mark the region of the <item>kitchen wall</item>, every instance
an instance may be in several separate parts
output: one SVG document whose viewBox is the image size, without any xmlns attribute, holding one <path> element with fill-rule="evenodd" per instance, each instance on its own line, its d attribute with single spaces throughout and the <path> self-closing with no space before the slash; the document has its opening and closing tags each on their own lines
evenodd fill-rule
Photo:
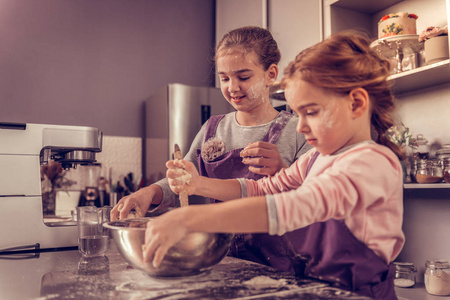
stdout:
<svg viewBox="0 0 450 300">
<path fill-rule="evenodd" d="M 208 0 L 41 0 L 1 0 L 0 5 L 0 104 L 0 121 L 78 125 L 92 126 L 100 129 L 108 136 L 142 137 L 142 102 L 160 87 L 173 82 L 209 87 L 215 83 L 211 59 L 214 45 L 214 1 Z"/>
<path fill-rule="evenodd" d="M 162 86 L 175 82 L 199 86 L 214 86 L 214 72 L 211 58 L 214 52 L 215 2 L 210 0 L 41 0 L 0 0 L 0 122 L 18 122 L 91 126 L 98 128 L 104 132 L 103 152 L 97 155 L 97 160 L 106 168 L 110 169 L 113 183 L 130 172 L 134 173 L 136 180 L 142 175 L 141 162 L 143 126 L 144 118 L 143 102 Z"/>
</svg>

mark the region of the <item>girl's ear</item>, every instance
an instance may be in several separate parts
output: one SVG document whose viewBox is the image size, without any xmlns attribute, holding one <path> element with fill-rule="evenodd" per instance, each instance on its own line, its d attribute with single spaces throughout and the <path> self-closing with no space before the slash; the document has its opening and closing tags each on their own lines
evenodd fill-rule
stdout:
<svg viewBox="0 0 450 300">
<path fill-rule="evenodd" d="M 276 64 L 271 64 L 266 72 L 268 80 L 268 83 L 271 84 L 275 82 L 277 78 L 279 70 L 277 65 Z"/>
<path fill-rule="evenodd" d="M 368 112 L 370 103 L 369 98 L 369 96 L 367 92 L 364 88 L 356 88 L 352 90 L 351 90 L 349 94 L 350 99 L 351 101 L 352 109 L 352 113 L 354 118 L 357 118 L 361 116 L 365 113 Z"/>
</svg>

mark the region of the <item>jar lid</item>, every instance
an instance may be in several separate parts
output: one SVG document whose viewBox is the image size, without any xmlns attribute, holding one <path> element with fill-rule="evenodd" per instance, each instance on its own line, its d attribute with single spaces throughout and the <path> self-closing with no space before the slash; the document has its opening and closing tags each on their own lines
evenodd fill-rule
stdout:
<svg viewBox="0 0 450 300">
<path fill-rule="evenodd" d="M 424 134 L 418 134 L 416 138 L 416 141 L 417 145 L 425 145 L 429 142 L 428 141 L 423 135 Z"/>
<path fill-rule="evenodd" d="M 448 148 L 442 148 L 436 151 L 436 156 L 443 157 L 449 157 L 450 155 L 450 149 Z"/>
<path fill-rule="evenodd" d="M 425 265 L 427 268 L 434 269 L 449 269 L 450 267 L 450 265 L 448 261 L 444 259 L 431 259 L 427 260 Z"/>
<path fill-rule="evenodd" d="M 405 272 L 416 272 L 416 269 L 413 263 L 409 262 L 396 262 L 392 263 L 394 264 L 396 271 Z"/>
</svg>

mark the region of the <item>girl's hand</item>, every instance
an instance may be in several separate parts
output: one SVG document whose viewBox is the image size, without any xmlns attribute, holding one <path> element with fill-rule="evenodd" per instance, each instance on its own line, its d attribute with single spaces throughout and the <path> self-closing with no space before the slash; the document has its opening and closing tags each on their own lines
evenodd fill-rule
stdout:
<svg viewBox="0 0 450 300">
<path fill-rule="evenodd" d="M 166 177 L 168 178 L 168 182 L 171 189 L 175 194 L 179 194 L 180 192 L 185 191 L 190 195 L 195 194 L 196 189 L 199 178 L 199 174 L 195 166 L 192 162 L 181 160 L 171 160 L 166 163 L 166 167 L 169 169 L 166 172 Z"/>
<path fill-rule="evenodd" d="M 241 155 L 243 158 L 243 163 L 249 165 L 249 170 L 257 174 L 266 175 L 273 175 L 279 171 L 283 168 L 287 168 L 287 165 L 281 157 L 281 156 L 276 145 L 271 143 L 259 141 L 257 142 L 251 143 L 241 151 Z"/>
<path fill-rule="evenodd" d="M 143 248 L 144 262 L 148 262 L 153 259 L 152 263 L 155 268 L 158 268 L 167 252 L 170 248 L 185 237 L 186 237 L 189 232 L 183 223 L 185 212 L 188 207 L 178 208 L 168 212 L 148 222 L 145 234 L 145 244 Z"/>
<path fill-rule="evenodd" d="M 144 217 L 150 206 L 152 202 L 153 198 L 149 192 L 149 187 L 141 189 L 134 193 L 130 195 L 123 197 L 111 211 L 110 214 L 111 221 L 127 219 L 129 214 L 132 209 L 136 211 L 135 217 Z"/>
</svg>

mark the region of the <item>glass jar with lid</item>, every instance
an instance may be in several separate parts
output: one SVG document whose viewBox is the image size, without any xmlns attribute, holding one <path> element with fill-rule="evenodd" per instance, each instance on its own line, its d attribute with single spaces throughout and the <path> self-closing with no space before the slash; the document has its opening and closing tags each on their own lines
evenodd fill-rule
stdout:
<svg viewBox="0 0 450 300">
<path fill-rule="evenodd" d="M 422 135 L 424 134 L 418 134 L 416 138 L 416 142 L 417 148 L 414 153 L 414 155 L 416 158 L 423 159 L 427 159 L 429 156 L 429 147 L 428 140 Z"/>
<path fill-rule="evenodd" d="M 422 160 L 413 158 L 412 160 L 411 158 L 411 166 L 410 175 L 410 179 L 412 183 L 417 183 L 416 176 L 418 168 L 419 162 Z"/>
<path fill-rule="evenodd" d="M 450 144 L 446 144 L 442 146 L 442 148 L 436 151 L 436 156 L 438 160 L 442 163 L 442 167 L 444 167 L 443 163 L 446 158 L 450 158 Z"/>
<path fill-rule="evenodd" d="M 430 294 L 442 296 L 450 295 L 450 265 L 448 261 L 443 259 L 431 259 L 426 261 L 426 270 L 424 276 L 424 280 L 426 291 Z"/>
<path fill-rule="evenodd" d="M 407 262 L 394 262 L 395 269 L 394 284 L 395 286 L 400 287 L 410 287 L 414 286 L 416 281 L 415 278 L 416 269 L 413 263 Z"/>
<path fill-rule="evenodd" d="M 442 181 L 443 177 L 443 172 L 441 164 L 438 160 L 428 159 L 420 159 L 418 162 L 415 178 L 418 183 L 426 184 L 427 183 L 437 183 Z"/>
<path fill-rule="evenodd" d="M 443 176 L 444 180 L 446 183 L 450 183 L 450 157 L 445 157 L 443 160 Z"/>
</svg>

